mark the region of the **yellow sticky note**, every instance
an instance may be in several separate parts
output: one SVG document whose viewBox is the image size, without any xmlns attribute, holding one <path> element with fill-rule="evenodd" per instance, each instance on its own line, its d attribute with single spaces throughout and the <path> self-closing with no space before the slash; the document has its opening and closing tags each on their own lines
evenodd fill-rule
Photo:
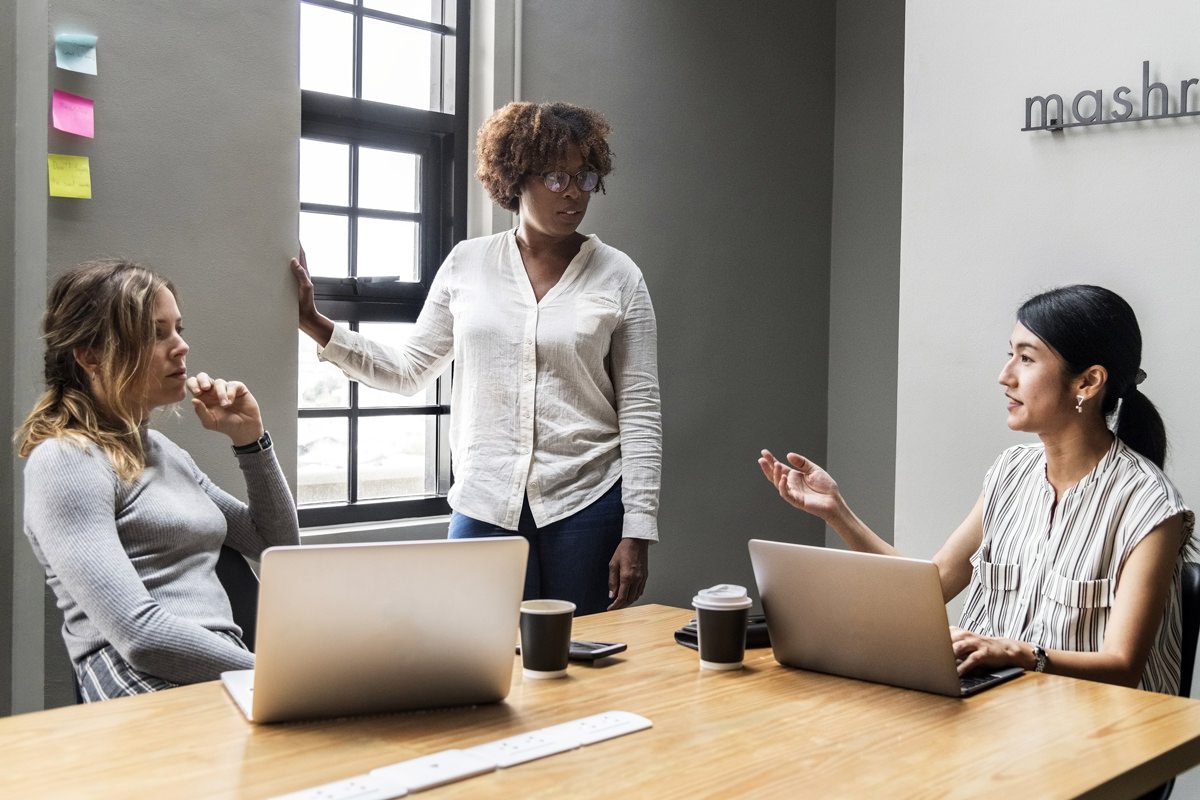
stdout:
<svg viewBox="0 0 1200 800">
<path fill-rule="evenodd" d="M 49 195 L 53 197 L 62 197 L 84 199 L 92 199 L 90 172 L 90 161 L 88 157 L 56 154 L 48 154 Z"/>
</svg>

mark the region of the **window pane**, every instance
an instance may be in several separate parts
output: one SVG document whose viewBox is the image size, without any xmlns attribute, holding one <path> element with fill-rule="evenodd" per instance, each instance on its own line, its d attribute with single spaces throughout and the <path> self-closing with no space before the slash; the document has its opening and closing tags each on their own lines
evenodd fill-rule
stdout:
<svg viewBox="0 0 1200 800">
<path fill-rule="evenodd" d="M 440 110 L 440 77 L 432 70 L 435 51 L 434 43 L 440 36 L 421 30 L 379 20 L 363 19 L 363 62 L 362 95 L 364 99 L 422 109 Z"/>
<path fill-rule="evenodd" d="M 299 220 L 299 233 L 301 243 L 305 250 L 307 262 L 311 275 L 329 277 L 346 277 L 348 273 L 348 218 L 340 215 L 301 212 Z"/>
<path fill-rule="evenodd" d="M 427 21 L 441 23 L 441 0 L 364 0 L 364 7 L 389 13 Z"/>
<path fill-rule="evenodd" d="M 298 332 L 298 350 L 299 358 L 298 390 L 298 407 L 302 409 L 309 408 L 346 408 L 349 404 L 349 382 L 340 369 L 328 362 L 321 362 L 316 355 L 317 345 L 306 333 Z"/>
<path fill-rule="evenodd" d="M 300 139 L 300 201 L 304 202 L 343 206 L 349 206 L 349 144 L 308 139 Z"/>
<path fill-rule="evenodd" d="M 361 147 L 359 151 L 359 182 L 358 207 L 408 212 L 419 212 L 419 182 L 418 171 L 420 158 L 415 154 Z"/>
<path fill-rule="evenodd" d="M 348 420 L 339 418 L 327 419 L 310 419 L 300 418 L 298 422 L 297 438 L 298 446 L 297 470 L 298 500 L 300 504 L 339 502 L 348 502 Z"/>
<path fill-rule="evenodd" d="M 425 456 L 426 420 L 425 416 L 405 416 L 401 417 L 360 417 L 358 444 L 358 498 L 363 499 L 381 499 L 425 494 L 426 460 Z"/>
<path fill-rule="evenodd" d="M 300 87 L 304 89 L 344 96 L 351 96 L 353 91 L 353 16 L 348 13 L 302 3 L 300 26 Z"/>
<path fill-rule="evenodd" d="M 397 276 L 400 281 L 415 282 L 419 279 L 417 266 L 418 262 L 417 244 L 418 224 L 410 221 L 385 220 L 360 216 L 358 223 L 357 275 L 370 277 Z"/>
<path fill-rule="evenodd" d="M 425 390 L 414 396 L 408 397 L 393 393 L 375 389 L 359 384 L 359 406 L 365 408 L 392 407 L 404 407 L 424 405 L 432 405 L 436 403 L 436 381 Z M 405 342 L 415 326 L 411 323 L 360 323 L 359 330 L 363 335 L 373 340 L 392 347 L 399 347 Z"/>
</svg>

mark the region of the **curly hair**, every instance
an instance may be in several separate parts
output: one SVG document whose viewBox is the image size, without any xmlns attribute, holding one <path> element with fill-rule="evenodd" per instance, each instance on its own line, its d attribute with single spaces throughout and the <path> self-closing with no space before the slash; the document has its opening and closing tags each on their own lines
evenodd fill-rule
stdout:
<svg viewBox="0 0 1200 800">
<path fill-rule="evenodd" d="M 606 139 L 612 128 L 600 112 L 563 102 L 548 103 L 512 102 L 496 111 L 480 128 L 477 139 L 477 177 L 497 204 L 506 210 L 518 211 L 521 186 L 525 178 L 555 165 L 572 144 L 578 147 L 587 165 L 600 174 L 599 191 L 604 192 L 604 177 L 612 172 L 612 154 Z"/>
</svg>

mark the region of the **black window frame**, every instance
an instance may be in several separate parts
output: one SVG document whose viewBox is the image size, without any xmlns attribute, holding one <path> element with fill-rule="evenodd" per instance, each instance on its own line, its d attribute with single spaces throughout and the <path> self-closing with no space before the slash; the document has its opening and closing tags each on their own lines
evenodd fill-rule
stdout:
<svg viewBox="0 0 1200 800">
<path fill-rule="evenodd" d="M 443 0 L 442 22 L 427 22 L 366 8 L 360 0 L 300 0 L 304 3 L 354 14 L 353 80 L 354 98 L 301 90 L 301 137 L 350 144 L 350 192 L 347 207 L 301 203 L 300 211 L 335 213 L 348 216 L 349 278 L 313 277 L 316 299 L 324 315 L 349 322 L 353 330 L 362 322 L 415 322 L 437 271 L 454 244 L 466 237 L 466 220 L 470 1 Z M 439 379 L 434 405 L 358 408 L 358 383 L 351 382 L 348 408 L 298 409 L 298 419 L 341 418 L 349 419 L 348 502 L 301 506 L 297 512 L 303 528 L 443 515 L 450 512 L 446 494 L 453 480 L 446 434 L 450 410 L 446 375 Z M 363 22 L 371 17 L 442 35 L 441 69 L 442 111 L 421 110 L 361 99 Z M 438 432 L 432 458 L 436 477 L 436 494 L 383 500 L 357 500 L 357 429 L 361 417 L 423 415 L 437 418 Z M 357 146 L 399 149 L 421 155 L 421 195 L 418 213 L 363 210 L 357 206 Z M 356 277 L 357 220 L 364 217 L 418 221 L 421 233 L 418 281 L 412 282 Z M 452 84 L 453 96 L 445 91 Z"/>
</svg>

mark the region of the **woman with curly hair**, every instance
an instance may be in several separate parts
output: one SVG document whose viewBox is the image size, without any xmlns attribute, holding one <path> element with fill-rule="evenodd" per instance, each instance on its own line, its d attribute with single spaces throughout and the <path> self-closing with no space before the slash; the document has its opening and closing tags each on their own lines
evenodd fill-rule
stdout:
<svg viewBox="0 0 1200 800">
<path fill-rule="evenodd" d="M 303 253 L 290 264 L 299 286 L 299 327 L 318 343 L 320 359 L 337 364 L 353 381 L 402 394 L 415 394 L 455 362 L 450 438 L 456 479 L 448 495 L 452 508 L 451 539 L 520 533 L 531 543 L 525 586 L 526 599 L 546 597 L 574 601 L 579 615 L 626 606 L 640 597 L 648 574 L 648 543 L 656 540 L 661 461 L 661 428 L 654 311 L 640 270 L 624 253 L 579 230 L 593 193 L 604 190 L 604 178 L 612 169 L 608 122 L 597 112 L 569 104 L 516 102 L 496 111 L 478 132 L 478 178 L 498 205 L 519 215 L 516 229 L 458 243 L 440 268 L 411 337 L 395 350 L 338 326 L 318 311 Z"/>
<path fill-rule="evenodd" d="M 62 635 L 74 664 L 80 693 L 87 702 L 217 679 L 222 671 L 253 668 L 255 659 L 244 643 L 215 568 L 223 544 L 256 559 L 267 546 L 298 543 L 298 528 L 293 499 L 265 432 L 257 403 L 243 383 L 187 374 L 182 322 L 173 285 L 147 268 L 124 260 L 85 263 L 60 276 L 51 289 L 43 322 L 46 390 L 15 436 L 20 456 L 26 458 L 24 527 L 64 617 Z M 185 451 L 146 424 L 153 409 L 181 402 L 188 390 L 201 425 L 229 437 L 247 485 L 248 506 L 215 486 Z"/>
</svg>

